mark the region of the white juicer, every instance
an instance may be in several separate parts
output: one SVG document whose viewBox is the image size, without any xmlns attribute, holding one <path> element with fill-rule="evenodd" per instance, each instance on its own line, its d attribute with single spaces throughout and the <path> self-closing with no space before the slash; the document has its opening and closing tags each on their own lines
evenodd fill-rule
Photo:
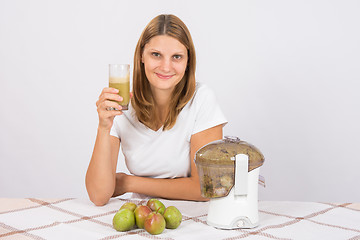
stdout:
<svg viewBox="0 0 360 240">
<path fill-rule="evenodd" d="M 249 228 L 253 228 L 259 225 L 258 202 L 258 183 L 260 167 L 264 163 L 264 158 L 260 151 L 252 145 L 245 142 L 235 137 L 225 137 L 225 139 L 212 142 L 206 145 L 197 152 L 195 156 L 195 161 L 198 169 L 203 197 L 210 198 L 207 220 L 207 224 L 214 227 L 224 229 Z"/>
</svg>

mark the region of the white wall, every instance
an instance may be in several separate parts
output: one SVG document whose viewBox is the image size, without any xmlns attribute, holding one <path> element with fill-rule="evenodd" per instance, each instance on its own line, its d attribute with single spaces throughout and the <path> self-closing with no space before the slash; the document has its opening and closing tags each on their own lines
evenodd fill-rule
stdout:
<svg viewBox="0 0 360 240">
<path fill-rule="evenodd" d="M 260 172 L 266 179 L 267 187 L 260 190 L 260 200 L 338 201 L 360 202 L 360 193 L 356 184 L 359 180 L 360 159 L 358 149 L 360 130 L 360 99 L 359 95 L 360 35 L 358 30 L 360 2 L 355 0 L 255 1 L 195 1 L 191 0 L 125 1 L 114 0 L 92 1 L 0 0 L 0 197 L 87 197 L 84 182 L 84 178 L 96 135 L 97 117 L 95 103 L 102 88 L 107 85 L 107 64 L 117 62 L 132 62 L 134 48 L 142 30 L 151 19 L 161 13 L 172 13 L 179 16 L 188 26 L 193 36 L 198 58 L 197 79 L 210 85 L 215 91 L 229 122 L 224 130 L 226 135 L 236 135 L 261 149 L 267 160 Z"/>
</svg>

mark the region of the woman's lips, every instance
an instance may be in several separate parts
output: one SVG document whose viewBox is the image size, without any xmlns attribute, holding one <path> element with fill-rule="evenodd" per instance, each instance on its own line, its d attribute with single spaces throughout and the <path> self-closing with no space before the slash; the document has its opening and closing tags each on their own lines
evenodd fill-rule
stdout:
<svg viewBox="0 0 360 240">
<path fill-rule="evenodd" d="M 164 80 L 169 79 L 173 76 L 175 75 L 164 75 L 157 73 L 156 72 L 157 77 L 159 77 L 161 79 L 166 79 Z"/>
</svg>

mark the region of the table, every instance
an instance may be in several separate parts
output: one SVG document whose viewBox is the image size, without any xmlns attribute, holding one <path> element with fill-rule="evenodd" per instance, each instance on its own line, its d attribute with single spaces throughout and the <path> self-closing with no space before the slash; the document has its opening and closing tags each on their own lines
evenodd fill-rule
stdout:
<svg viewBox="0 0 360 240">
<path fill-rule="evenodd" d="M 101 207 L 97 207 L 87 199 L 42 199 L 36 198 L 18 199 L 0 198 L 0 239 L 85 239 L 89 240 L 94 239 L 157 239 L 161 240 L 184 239 L 225 239 L 229 240 L 244 239 L 318 239 L 360 239 L 360 203 L 330 203 L 308 202 L 270 201 L 259 201 L 259 210 L 260 225 L 253 229 L 222 230 L 211 227 L 206 224 L 206 219 L 208 206 L 208 202 L 173 201 L 159 199 L 167 206 L 175 206 L 183 213 L 183 220 L 180 226 L 175 230 L 165 229 L 161 235 L 151 235 L 142 229 L 136 229 L 126 232 L 117 232 L 112 227 L 112 218 L 122 204 L 129 201 L 139 204 L 146 204 L 147 199 L 140 199 L 119 197 L 110 200 L 108 204 Z"/>
</svg>

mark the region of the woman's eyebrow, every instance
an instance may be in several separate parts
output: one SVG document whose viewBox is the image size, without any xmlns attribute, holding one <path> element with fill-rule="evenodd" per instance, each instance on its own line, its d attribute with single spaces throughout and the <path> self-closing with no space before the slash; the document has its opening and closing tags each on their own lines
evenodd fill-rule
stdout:
<svg viewBox="0 0 360 240">
<path fill-rule="evenodd" d="M 171 55 L 184 55 L 187 53 L 181 50 L 178 51 L 176 51 Z M 159 50 L 154 48 L 152 48 L 150 49 L 148 50 L 151 51 L 162 53 L 163 52 Z"/>
</svg>

